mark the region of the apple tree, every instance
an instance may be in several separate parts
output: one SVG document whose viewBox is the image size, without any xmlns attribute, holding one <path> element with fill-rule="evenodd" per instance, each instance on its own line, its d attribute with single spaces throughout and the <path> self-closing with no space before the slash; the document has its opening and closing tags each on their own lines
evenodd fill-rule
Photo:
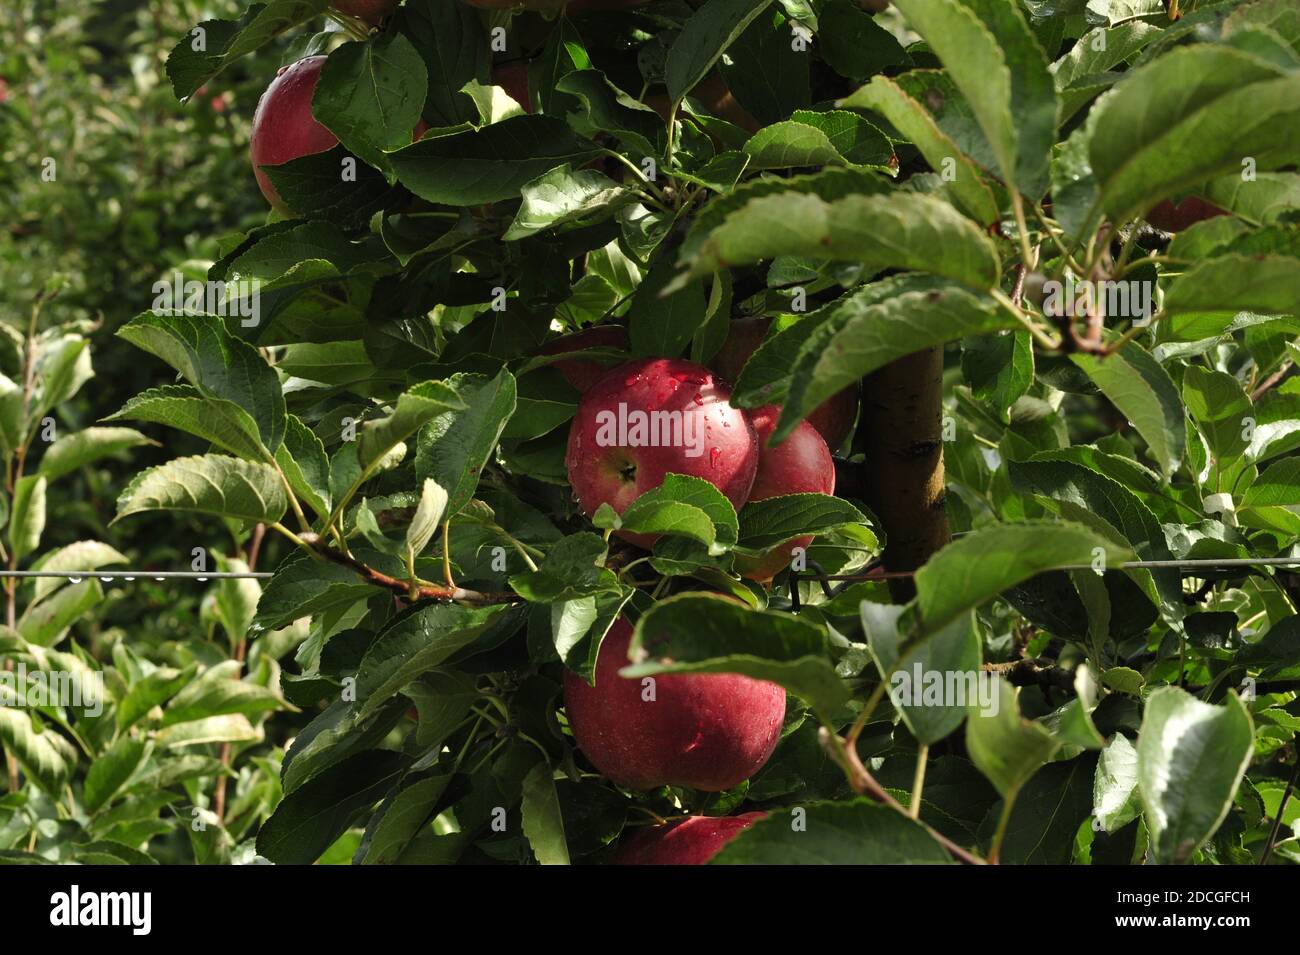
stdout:
<svg viewBox="0 0 1300 955">
<path fill-rule="evenodd" d="M 211 447 L 140 473 L 118 500 L 119 516 L 170 509 L 265 529 L 286 544 L 250 623 L 252 643 L 298 620 L 309 629 L 280 683 L 293 706 L 278 805 L 256 834 L 256 852 L 274 862 L 777 862 L 1236 863 L 1300 861 L 1295 825 L 1300 509 L 1300 379 L 1289 377 L 1300 329 L 1300 22 L 1294 2 L 927 0 L 721 0 L 339 3 L 267 0 L 234 19 L 197 22 L 166 60 L 175 95 L 185 101 L 251 51 L 277 49 L 287 70 L 266 78 L 245 185 L 274 201 L 267 223 L 225 238 L 206 278 L 232 292 L 218 307 L 147 311 L 119 332 L 179 379 L 132 398 L 116 416 L 189 431 Z"/>
</svg>

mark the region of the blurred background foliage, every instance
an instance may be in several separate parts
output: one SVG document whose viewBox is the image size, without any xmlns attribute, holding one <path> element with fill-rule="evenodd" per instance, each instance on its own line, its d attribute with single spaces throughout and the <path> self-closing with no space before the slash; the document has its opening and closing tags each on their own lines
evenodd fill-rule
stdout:
<svg viewBox="0 0 1300 955">
<path fill-rule="evenodd" d="M 180 268 L 190 277 L 203 277 L 223 236 L 264 223 L 267 210 L 248 172 L 248 122 L 278 53 L 269 50 L 241 60 L 223 76 L 220 91 L 201 91 L 186 104 L 177 103 L 164 69 L 167 53 L 196 21 L 238 15 L 242 5 L 230 0 L 8 0 L 0 17 L 0 320 L 19 351 L 42 289 L 59 289 L 38 311 L 38 332 L 87 335 L 94 376 L 52 412 L 59 435 L 93 426 L 139 391 L 174 380 L 168 369 L 113 334 L 120 326 L 152 305 L 154 283 Z M 159 862 L 226 861 L 243 831 L 253 831 L 278 799 L 278 758 L 283 739 L 264 739 L 259 725 L 256 740 L 186 746 L 140 760 L 132 783 L 156 787 L 155 798 L 131 797 L 96 815 L 74 799 L 71 786 L 63 799 L 30 784 L 0 800 L 0 855 L 26 850 L 57 860 L 140 861 L 119 847 L 149 842 L 150 854 Z M 224 626 L 239 599 L 256 601 L 257 586 L 138 579 L 103 583 L 103 600 L 76 621 L 58 649 L 109 669 L 109 686 L 119 676 L 125 685 L 191 666 L 273 688 L 274 658 L 261 647 L 232 675 L 230 659 L 244 657 L 244 645 Z M 103 541 L 124 554 L 130 568 L 191 570 L 195 548 L 204 548 L 208 570 L 225 558 L 254 559 L 257 545 L 220 532 L 220 525 L 177 513 L 110 526 L 116 496 L 132 475 L 151 464 L 206 450 L 204 443 L 170 430 L 145 427 L 157 444 L 138 446 L 92 462 L 50 484 L 40 551 L 47 555 L 76 541 Z M 203 825 L 221 788 L 226 826 Z M 214 784 L 215 762 L 234 766 L 226 782 Z M 31 715 L 39 739 L 42 717 L 58 724 L 60 713 Z M 125 737 L 120 728 L 99 741 L 105 749 Z M 73 772 L 83 777 L 91 755 L 84 750 Z M 273 650 L 286 653 L 295 643 L 291 634 Z M 102 756 L 95 739 L 85 745 Z M 260 555 L 272 567 L 276 555 Z"/>
</svg>

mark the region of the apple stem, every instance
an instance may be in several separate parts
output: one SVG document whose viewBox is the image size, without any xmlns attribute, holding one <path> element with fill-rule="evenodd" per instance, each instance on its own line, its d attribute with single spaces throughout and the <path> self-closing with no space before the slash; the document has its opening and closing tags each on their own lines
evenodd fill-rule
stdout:
<svg viewBox="0 0 1300 955">
<path fill-rule="evenodd" d="M 915 820 L 919 820 L 922 800 L 922 794 L 926 773 L 929 751 L 929 744 L 921 744 L 918 749 L 916 765 L 908 815 Z"/>
</svg>

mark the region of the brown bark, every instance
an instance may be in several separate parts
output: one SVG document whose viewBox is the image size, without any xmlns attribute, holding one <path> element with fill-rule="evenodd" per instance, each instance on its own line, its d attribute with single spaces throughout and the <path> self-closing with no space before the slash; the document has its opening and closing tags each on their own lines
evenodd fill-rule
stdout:
<svg viewBox="0 0 1300 955">
<path fill-rule="evenodd" d="M 890 573 L 915 571 L 948 542 L 950 536 L 945 504 L 942 407 L 943 348 L 937 346 L 900 359 L 864 378 L 858 440 L 866 456 L 866 499 L 885 532 L 887 542 L 883 557 L 884 568 Z M 912 579 L 907 577 L 890 579 L 891 595 L 901 603 L 916 594 Z"/>
</svg>

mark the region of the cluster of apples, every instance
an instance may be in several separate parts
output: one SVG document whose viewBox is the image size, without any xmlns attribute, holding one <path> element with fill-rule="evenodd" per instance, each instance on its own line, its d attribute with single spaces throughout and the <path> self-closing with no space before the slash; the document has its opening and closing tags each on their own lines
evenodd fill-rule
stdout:
<svg viewBox="0 0 1300 955">
<path fill-rule="evenodd" d="M 710 481 L 738 510 L 745 502 L 796 493 L 834 493 L 834 464 L 829 448 L 842 444 L 856 416 L 856 397 L 851 388 L 832 397 L 780 444 L 767 446 L 781 409 L 773 404 L 750 412 L 732 407 L 727 379 L 735 377 L 766 334 L 768 318 L 736 320 L 711 369 L 680 359 L 642 358 L 608 369 L 593 360 L 569 356 L 554 363 L 567 382 L 583 394 L 571 425 L 565 467 L 580 505 L 589 516 L 605 503 L 621 514 L 639 495 L 661 484 L 667 473 L 685 474 Z M 786 698 L 781 686 L 735 674 L 660 675 L 649 692 L 642 682 L 618 675 L 627 662 L 634 629 L 622 618 L 612 626 L 598 653 L 594 686 L 570 672 L 565 675 L 564 698 L 570 726 L 579 749 L 602 774 L 621 786 L 642 791 L 672 784 L 709 792 L 730 789 L 760 770 L 774 751 L 784 721 Z M 764 814 L 722 818 L 700 817 L 635 833 L 619 850 L 620 863 L 705 863 L 730 838 Z M 554 340 L 542 349 L 546 354 L 568 354 L 591 348 L 627 348 L 626 331 L 619 325 L 602 325 Z M 637 421 L 661 422 L 657 436 L 699 440 L 644 442 L 611 442 L 613 421 Z M 778 551 L 741 569 L 751 579 L 768 581 L 789 559 Z M 654 538 L 623 533 L 632 543 L 649 548 Z M 806 546 L 812 538 L 802 538 L 789 546 Z"/>
<path fill-rule="evenodd" d="M 770 318 L 734 320 L 728 338 L 709 368 L 681 359 L 641 358 L 607 370 L 591 359 L 569 358 L 555 363 L 568 382 L 583 394 L 572 422 L 565 461 L 569 480 L 584 511 L 591 517 L 603 503 L 621 514 L 638 496 L 660 485 L 666 474 L 675 473 L 709 480 L 738 510 L 747 502 L 800 493 L 834 494 L 835 472 L 830 449 L 839 447 L 852 426 L 857 411 L 855 391 L 846 388 L 819 407 L 780 444 L 769 445 L 781 408 L 772 404 L 748 411 L 732 407 L 730 384 L 766 335 Z M 618 325 L 602 325 L 555 340 L 542 350 L 547 354 L 561 354 L 596 347 L 626 349 L 626 331 Z M 749 579 L 766 583 L 789 562 L 789 553 L 780 549 L 759 560 L 738 561 L 738 570 Z M 618 429 L 620 441 L 612 441 L 614 422 L 650 422 L 639 436 L 631 427 Z M 653 538 L 619 531 L 623 538 L 649 549 Z M 811 537 L 791 542 L 789 548 L 806 547 Z"/>
</svg>

